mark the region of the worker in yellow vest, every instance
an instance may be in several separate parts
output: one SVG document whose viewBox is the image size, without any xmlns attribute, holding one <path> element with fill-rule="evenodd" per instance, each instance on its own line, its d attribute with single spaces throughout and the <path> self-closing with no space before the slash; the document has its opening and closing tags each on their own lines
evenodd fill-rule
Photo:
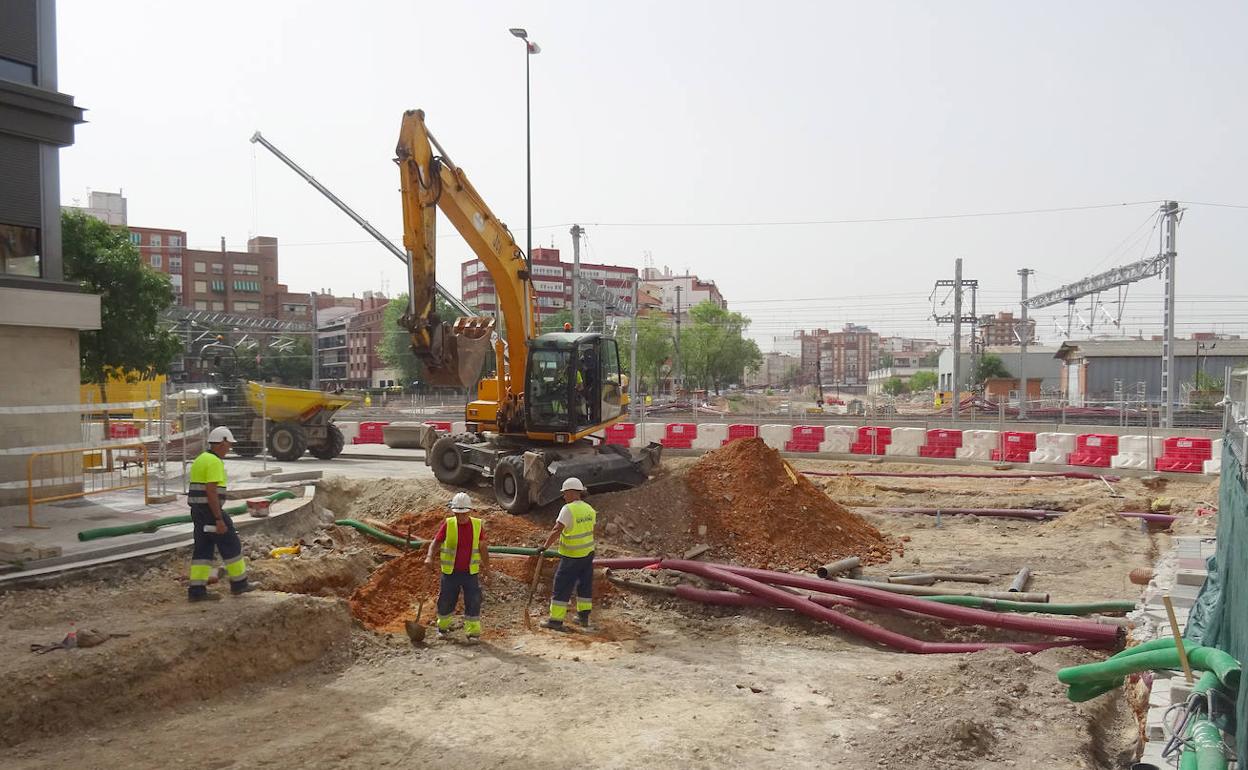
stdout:
<svg viewBox="0 0 1248 770">
<path fill-rule="evenodd" d="M 219 595 L 209 592 L 207 587 L 212 574 L 214 551 L 219 552 L 224 563 L 232 594 L 238 596 L 254 590 L 255 586 L 248 583 L 240 539 L 232 521 L 222 508 L 227 482 L 227 477 L 223 460 L 235 441 L 230 428 L 219 426 L 211 430 L 208 437 L 209 448 L 198 456 L 191 465 L 187 500 L 190 508 L 193 527 L 193 547 L 188 586 L 188 599 L 193 602 L 220 599 Z"/>
<path fill-rule="evenodd" d="M 559 543 L 560 562 L 554 578 L 549 618 L 541 624 L 544 628 L 564 631 L 564 623 L 574 590 L 577 596 L 576 605 L 578 621 L 583 628 L 590 629 L 590 614 L 592 610 L 592 594 L 594 543 L 594 530 L 597 512 L 583 499 L 586 488 L 578 478 L 573 477 L 566 480 L 561 487 L 565 504 L 560 510 L 556 523 L 540 549 L 545 550 L 557 539 Z"/>
<path fill-rule="evenodd" d="M 454 494 L 450 505 L 453 516 L 446 519 L 429 545 L 425 561 L 429 565 L 433 565 L 435 549 L 440 553 L 439 563 L 441 572 L 439 596 L 437 603 L 437 635 L 441 640 L 449 636 L 453 614 L 461 591 L 463 595 L 465 636 L 470 641 L 477 641 L 481 635 L 481 619 L 482 592 L 479 580 L 489 569 L 488 553 L 482 520 L 471 516 L 472 502 L 467 493 Z"/>
</svg>

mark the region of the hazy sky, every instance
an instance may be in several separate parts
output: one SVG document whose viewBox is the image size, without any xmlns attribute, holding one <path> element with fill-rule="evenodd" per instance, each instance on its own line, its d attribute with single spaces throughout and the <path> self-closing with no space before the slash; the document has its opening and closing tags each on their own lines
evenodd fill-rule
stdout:
<svg viewBox="0 0 1248 770">
<path fill-rule="evenodd" d="M 543 51 L 532 59 L 534 243 L 570 250 L 570 223 L 587 227 L 590 261 L 642 266 L 645 259 L 715 280 L 732 307 L 753 316 L 756 337 L 855 321 L 889 332 L 938 337 L 928 298 L 934 279 L 951 277 L 955 256 L 982 285 L 980 310 L 1017 309 L 1019 267 L 1033 267 L 1035 292 L 1156 251 L 1155 203 L 1062 213 L 895 222 L 761 226 L 757 223 L 918 217 L 1159 200 L 1248 204 L 1248 106 L 1242 89 L 1248 70 L 1248 4 L 1241 2 L 709 2 L 318 2 L 220 0 L 214 3 L 58 0 L 60 86 L 89 111 L 72 147 L 62 152 L 62 195 L 67 204 L 93 190 L 124 190 L 134 225 L 186 229 L 192 248 L 243 247 L 250 233 L 280 238 L 281 279 L 295 289 L 401 291 L 405 275 L 399 262 L 248 137 L 256 128 L 398 242 L 402 214 L 393 152 L 402 111 L 420 106 L 436 136 L 524 245 L 524 48 L 507 27 L 524 25 Z M 1248 286 L 1244 279 L 1248 209 L 1191 206 L 1179 231 L 1179 330 L 1248 329 Z M 1160 321 L 1161 282 L 1155 279 L 1133 286 L 1124 319 L 1132 332 Z M 457 292 L 460 262 L 471 255 L 442 219 L 438 277 Z M 1055 308 L 1038 312 L 1042 332 L 1051 335 Z"/>
</svg>

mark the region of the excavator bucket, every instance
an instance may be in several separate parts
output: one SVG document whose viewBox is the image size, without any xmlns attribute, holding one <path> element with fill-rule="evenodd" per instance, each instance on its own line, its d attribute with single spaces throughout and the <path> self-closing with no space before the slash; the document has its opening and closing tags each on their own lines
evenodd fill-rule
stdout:
<svg viewBox="0 0 1248 770">
<path fill-rule="evenodd" d="M 428 384 L 443 387 L 470 388 L 478 382 L 484 362 L 492 347 L 491 334 L 494 328 L 494 319 L 489 317 L 462 317 L 456 320 L 451 332 L 445 324 L 436 328 L 434 350 L 440 363 L 436 364 L 431 360 L 426 360 L 425 372 Z"/>
</svg>

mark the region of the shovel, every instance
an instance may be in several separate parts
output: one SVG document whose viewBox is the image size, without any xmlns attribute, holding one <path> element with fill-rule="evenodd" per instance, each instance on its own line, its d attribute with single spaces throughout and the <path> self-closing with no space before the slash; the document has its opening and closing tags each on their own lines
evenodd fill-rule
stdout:
<svg viewBox="0 0 1248 770">
<path fill-rule="evenodd" d="M 532 557 L 537 561 L 534 567 L 533 577 L 523 612 L 523 619 L 526 629 L 531 629 L 532 627 L 529 611 L 533 599 L 540 580 L 543 564 L 543 557 L 540 551 Z"/>
<path fill-rule="evenodd" d="M 413 645 L 418 645 L 423 644 L 427 630 L 421 621 L 424 600 L 423 598 L 419 601 L 415 619 L 406 621 L 405 628 L 407 634 Z"/>
</svg>

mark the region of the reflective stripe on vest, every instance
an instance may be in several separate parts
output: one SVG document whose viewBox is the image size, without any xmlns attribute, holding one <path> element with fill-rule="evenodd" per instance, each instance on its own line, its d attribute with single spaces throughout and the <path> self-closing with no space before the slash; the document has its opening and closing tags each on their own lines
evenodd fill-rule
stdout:
<svg viewBox="0 0 1248 770">
<path fill-rule="evenodd" d="M 458 523 L 456 517 L 446 518 L 446 535 L 441 548 L 440 554 L 441 572 L 448 575 L 453 574 L 458 541 Z M 482 519 L 470 518 L 473 536 L 469 569 L 469 574 L 478 574 L 480 567 L 480 558 L 479 549 L 482 526 Z"/>
<path fill-rule="evenodd" d="M 594 528 L 596 520 L 596 512 L 588 503 L 578 500 L 567 505 L 572 516 L 573 522 L 571 526 L 566 526 L 561 533 L 559 551 L 560 555 L 572 558 L 579 558 L 587 556 L 594 551 Z"/>
</svg>

